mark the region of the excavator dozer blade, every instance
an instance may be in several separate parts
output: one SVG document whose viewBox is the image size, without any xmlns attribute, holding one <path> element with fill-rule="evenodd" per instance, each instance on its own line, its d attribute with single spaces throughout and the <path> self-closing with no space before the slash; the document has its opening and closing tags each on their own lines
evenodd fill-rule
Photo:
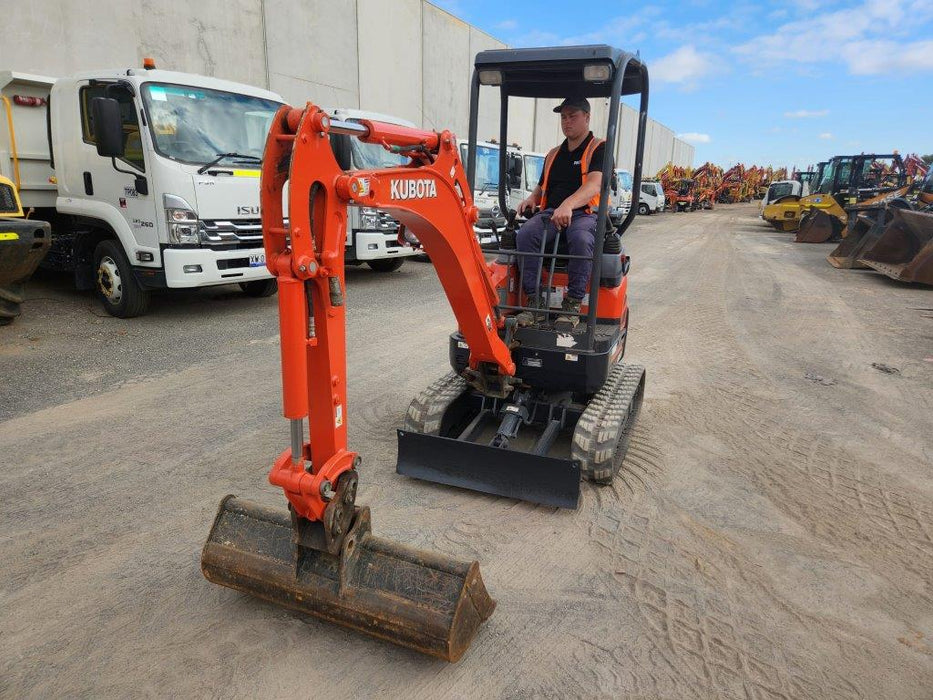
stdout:
<svg viewBox="0 0 933 700">
<path fill-rule="evenodd" d="M 435 553 L 422 551 L 371 535 L 369 508 L 357 508 L 338 555 L 297 545 L 290 513 L 267 508 L 229 495 L 221 503 L 202 554 L 201 570 L 209 581 L 235 589 L 297 611 L 449 661 L 457 661 L 466 650 L 482 622 L 492 614 L 495 604 L 486 591 L 477 562 L 463 562 Z"/>
<path fill-rule="evenodd" d="M 831 215 L 819 210 L 811 210 L 802 216 L 795 240 L 795 242 L 802 243 L 823 243 L 832 239 L 836 233 L 834 221 L 836 221 Z"/>
<path fill-rule="evenodd" d="M 879 212 L 876 220 L 861 214 L 851 218 L 847 234 L 827 257 L 827 261 L 833 266 L 840 269 L 862 269 L 868 266 L 858 260 L 865 251 L 869 250 L 879 238 L 885 227 L 884 220 L 884 212 Z"/>
<path fill-rule="evenodd" d="M 579 464 L 574 460 L 551 457 L 515 450 L 498 448 L 456 439 L 398 429 L 398 473 L 418 479 L 530 502 L 570 509 L 576 508 L 579 500 L 581 472 Z"/>
<path fill-rule="evenodd" d="M 896 280 L 933 285 L 933 214 L 903 209 L 895 209 L 890 223 L 873 246 L 862 255 L 860 261 L 872 268 Z"/>
</svg>

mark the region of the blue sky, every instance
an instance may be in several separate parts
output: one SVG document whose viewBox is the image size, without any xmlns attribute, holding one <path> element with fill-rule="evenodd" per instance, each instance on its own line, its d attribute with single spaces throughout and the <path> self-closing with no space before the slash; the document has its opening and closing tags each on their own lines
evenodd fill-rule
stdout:
<svg viewBox="0 0 933 700">
<path fill-rule="evenodd" d="M 708 160 L 727 166 L 737 162 L 803 167 L 836 154 L 870 152 L 933 153 L 933 0 L 903 0 L 851 2 L 812 0 L 719 3 L 702 0 L 639 3 L 579 0 L 568 4 L 525 0 L 430 0 L 437 5 L 513 47 L 604 42 L 626 50 L 639 50 L 652 76 L 649 115 L 696 145 L 696 166 Z"/>
</svg>

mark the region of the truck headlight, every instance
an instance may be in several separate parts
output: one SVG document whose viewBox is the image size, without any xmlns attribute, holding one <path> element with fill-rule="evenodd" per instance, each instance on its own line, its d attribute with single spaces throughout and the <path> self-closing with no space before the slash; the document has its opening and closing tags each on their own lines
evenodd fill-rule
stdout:
<svg viewBox="0 0 933 700">
<path fill-rule="evenodd" d="M 200 241 L 198 217 L 189 204 L 181 197 L 169 194 L 163 194 L 163 205 L 165 209 L 169 241 L 170 243 L 186 245 L 198 245 Z"/>
<path fill-rule="evenodd" d="M 379 229 L 379 214 L 378 210 L 370 208 L 360 208 L 360 224 L 362 229 L 366 230 L 370 229 L 374 230 Z"/>
<path fill-rule="evenodd" d="M 197 215 L 191 210 L 183 209 L 167 208 L 166 213 L 169 236 L 169 242 L 177 244 L 186 244 L 188 245 L 200 243 L 198 220 Z"/>
</svg>

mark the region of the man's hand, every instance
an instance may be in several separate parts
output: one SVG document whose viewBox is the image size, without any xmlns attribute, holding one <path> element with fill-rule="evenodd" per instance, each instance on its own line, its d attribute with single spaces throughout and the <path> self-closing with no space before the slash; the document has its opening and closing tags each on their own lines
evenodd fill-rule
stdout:
<svg viewBox="0 0 933 700">
<path fill-rule="evenodd" d="M 532 194 L 523 200 L 519 205 L 517 211 L 518 215 L 523 216 L 525 211 L 527 210 L 529 214 L 533 214 L 536 203 L 536 197 Z"/>
<path fill-rule="evenodd" d="M 571 222 L 573 211 L 566 201 L 555 209 L 552 215 L 551 219 L 558 228 L 563 229 L 567 228 Z"/>
</svg>

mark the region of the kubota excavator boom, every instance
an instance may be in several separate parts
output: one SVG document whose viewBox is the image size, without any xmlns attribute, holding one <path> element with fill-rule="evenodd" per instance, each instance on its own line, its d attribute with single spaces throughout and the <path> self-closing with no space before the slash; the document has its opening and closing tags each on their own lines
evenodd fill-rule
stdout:
<svg viewBox="0 0 933 700">
<path fill-rule="evenodd" d="M 224 499 L 202 557 L 203 572 L 211 580 L 449 660 L 458 658 L 495 605 L 486 592 L 476 563 L 462 563 L 371 537 L 368 509 L 355 507 L 358 456 L 347 445 L 344 250 L 348 204 L 382 209 L 415 232 L 434 263 L 460 327 L 471 348 L 470 368 L 483 378 L 498 377 L 505 384 L 516 369 L 508 348 L 496 331 L 505 321 L 496 313 L 496 291 L 472 228 L 477 216 L 453 134 L 421 131 L 373 121 L 338 122 L 310 103 L 303 110 L 282 107 L 273 119 L 264 154 L 261 185 L 263 228 L 267 267 L 278 279 L 284 414 L 291 422 L 291 445 L 275 460 L 268 480 L 283 489 L 291 510 L 290 519 L 236 498 Z M 408 167 L 346 172 L 338 165 L 328 136 L 343 134 L 381 145 L 412 158 Z M 289 183 L 289 224 L 283 222 L 283 190 Z M 304 442 L 304 419 L 310 422 L 310 441 Z"/>
</svg>

